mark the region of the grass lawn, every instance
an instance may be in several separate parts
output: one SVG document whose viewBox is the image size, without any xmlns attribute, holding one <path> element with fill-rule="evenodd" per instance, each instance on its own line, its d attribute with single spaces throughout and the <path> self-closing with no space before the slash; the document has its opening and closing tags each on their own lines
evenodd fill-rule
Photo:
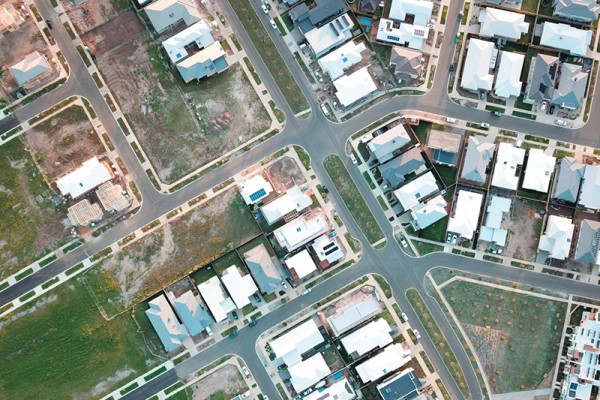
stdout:
<svg viewBox="0 0 600 400">
<path fill-rule="evenodd" d="M 424 229 L 421 230 L 419 237 L 443 243 L 445 243 L 445 238 L 448 221 L 449 217 L 445 217 L 440 220 Z"/>
<path fill-rule="evenodd" d="M 393 296 L 391 287 L 390 286 L 388 282 L 382 276 L 378 275 L 374 275 L 374 277 L 380 287 L 383 291 L 386 298 L 390 298 Z"/>
<path fill-rule="evenodd" d="M 296 145 L 293 146 L 293 147 L 306 170 L 310 170 L 311 162 L 309 154 L 307 153 L 303 147 Z"/>
<path fill-rule="evenodd" d="M 448 10 L 448 6 L 444 5 L 442 11 L 441 19 L 440 22 L 441 24 L 445 24 L 447 17 Z"/>
<path fill-rule="evenodd" d="M 521 96 L 517 97 L 515 101 L 515 107 L 528 111 L 531 111 L 533 107 L 533 104 L 524 102 L 524 98 L 522 94 Z"/>
<path fill-rule="evenodd" d="M 446 186 L 452 186 L 456 181 L 457 169 L 458 168 L 435 163 L 434 166 L 437 171 L 441 177 L 443 181 Z"/>
<path fill-rule="evenodd" d="M 363 174 L 364 177 L 371 190 L 374 190 L 376 187 L 368 171 L 364 171 Z"/>
<path fill-rule="evenodd" d="M 488 111 L 495 111 L 499 112 L 503 114 L 505 113 L 505 108 L 500 107 L 491 105 L 486 105 L 485 109 Z"/>
<path fill-rule="evenodd" d="M 390 60 L 392 47 L 391 46 L 387 46 L 376 44 L 372 44 L 373 48 L 374 54 L 377 60 L 378 60 L 382 67 L 387 68 L 388 65 Z"/>
<path fill-rule="evenodd" d="M 100 314 L 87 290 L 79 280 L 73 280 L 53 290 L 50 294 L 32 302 L 27 315 L 21 315 L 16 320 L 5 323 L 0 331 L 0 357 L 3 361 L 0 370 L 0 398 L 11 399 L 40 398 L 40 392 L 44 399 L 97 398 L 101 393 L 91 393 L 94 386 L 114 375 L 119 371 L 125 372 L 120 380 L 112 379 L 102 392 L 105 393 L 150 369 L 160 361 L 150 354 L 131 317 L 127 314 L 122 314 L 107 322 Z"/>
<path fill-rule="evenodd" d="M 233 265 L 237 266 L 241 271 L 245 271 L 246 268 L 243 262 L 235 251 L 231 251 L 218 259 L 212 262 L 212 264 L 216 272 L 221 276 L 226 269 Z"/>
<path fill-rule="evenodd" d="M 441 245 L 437 245 L 416 240 L 414 240 L 413 243 L 415 247 L 418 251 L 421 256 L 434 252 L 439 251 L 443 251 L 443 246 Z"/>
<path fill-rule="evenodd" d="M 469 11 L 471 3 L 469 2 L 465 2 L 463 10 L 463 15 L 461 21 L 461 25 L 466 25 L 468 20 L 469 15 Z"/>
<path fill-rule="evenodd" d="M 190 274 L 191 279 L 193 280 L 196 285 L 199 285 L 207 281 L 216 275 L 215 269 L 210 265 L 206 265 Z"/>
<path fill-rule="evenodd" d="M 513 116 L 515 116 L 526 119 L 535 120 L 536 120 L 537 116 L 529 113 L 522 112 L 515 110 L 512 113 Z"/>
<path fill-rule="evenodd" d="M 346 169 L 338 155 L 328 155 L 323 162 L 324 166 L 349 210 L 370 243 L 372 244 L 377 242 L 385 237 L 372 213 Z"/>
<path fill-rule="evenodd" d="M 501 393 L 523 390 L 531 390 L 537 386 L 554 366 L 559 348 L 562 327 L 566 316 L 567 307 L 565 302 L 549 300 L 469 282 L 456 281 L 442 288 L 442 292 L 464 326 L 479 356 L 494 392 Z"/>
<path fill-rule="evenodd" d="M 523 0 L 521 7 L 521 10 L 524 11 L 535 13 L 537 13 L 537 11 L 539 0 Z"/>
<path fill-rule="evenodd" d="M 230 3 L 251 39 L 264 62 L 268 65 L 275 81 L 293 112 L 298 113 L 308 108 L 308 103 L 301 91 L 299 87 L 273 43 L 249 2 L 245 0 L 232 0 Z"/>
<path fill-rule="evenodd" d="M 428 133 L 432 126 L 431 122 L 420 121 L 419 125 L 417 126 L 411 126 L 418 140 L 423 145 L 426 141 Z"/>
</svg>

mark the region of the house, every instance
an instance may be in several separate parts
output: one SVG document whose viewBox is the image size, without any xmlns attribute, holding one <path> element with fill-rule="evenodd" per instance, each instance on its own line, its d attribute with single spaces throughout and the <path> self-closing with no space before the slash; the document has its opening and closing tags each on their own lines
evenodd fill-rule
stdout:
<svg viewBox="0 0 600 400">
<path fill-rule="evenodd" d="M 434 150 L 433 157 L 434 162 L 450 166 L 454 166 L 457 164 L 460 152 L 462 141 L 462 135 L 456 133 L 437 130 L 433 129 L 428 133 L 427 147 Z"/>
<path fill-rule="evenodd" d="M 559 63 L 559 57 L 542 54 L 538 54 L 533 60 L 530 69 L 529 80 L 528 98 L 535 101 L 549 101 L 552 99 L 555 85 L 558 75 Z"/>
<path fill-rule="evenodd" d="M 578 205 L 586 209 L 592 210 L 596 210 L 600 209 L 600 166 L 585 165 L 583 174 L 583 178 L 579 195 Z"/>
<path fill-rule="evenodd" d="M 302 215 L 274 231 L 273 233 L 280 246 L 286 249 L 290 252 L 311 241 L 329 230 L 330 228 L 323 211 L 315 211 L 308 214 Z"/>
<path fill-rule="evenodd" d="M 8 32 L 12 32 L 19 28 L 21 24 L 25 23 L 25 20 L 15 7 L 10 2 L 6 2 L 0 6 L 0 34 L 4 34 Z"/>
<path fill-rule="evenodd" d="M 402 344 L 392 344 L 388 346 L 381 352 L 360 364 L 355 367 L 357 373 L 364 384 L 374 381 L 398 369 L 410 361 L 411 357 L 411 352 L 407 345 L 405 349 Z"/>
<path fill-rule="evenodd" d="M 99 161 L 96 156 L 82 163 L 80 167 L 58 179 L 56 185 L 63 196 L 70 196 L 75 199 L 88 192 L 105 182 L 112 180 L 114 177 L 111 167 L 107 163 Z"/>
<path fill-rule="evenodd" d="M 296 393 L 300 393 L 313 385 L 332 373 L 324 358 L 320 352 L 307 359 L 288 366 L 288 372 L 290 375 L 290 381 Z"/>
<path fill-rule="evenodd" d="M 302 279 L 315 271 L 317 271 L 317 267 L 309 253 L 306 249 L 288 258 L 285 262 L 293 278 L 297 280 Z"/>
<path fill-rule="evenodd" d="M 245 262 L 262 293 L 270 294 L 276 292 L 278 289 L 282 278 L 275 264 L 276 257 L 271 256 L 263 243 L 253 248 L 243 254 Z"/>
<path fill-rule="evenodd" d="M 577 262 L 598 264 L 598 257 L 600 241 L 600 222 L 585 219 L 581 221 L 574 258 Z"/>
<path fill-rule="evenodd" d="M 258 289 L 250 274 L 242 276 L 237 266 L 233 265 L 225 270 L 221 276 L 221 280 L 232 298 L 237 308 L 241 309 L 246 305 L 251 304 L 250 297 L 258 291 Z"/>
<path fill-rule="evenodd" d="M 582 66 L 568 63 L 563 63 L 560 69 L 560 76 L 558 88 L 556 88 L 553 92 L 551 103 L 565 109 L 574 110 L 581 108 L 584 102 L 584 98 L 588 82 L 589 72 L 582 70 Z"/>
<path fill-rule="evenodd" d="M 371 297 L 364 297 L 361 301 L 352 304 L 338 311 L 333 315 L 327 318 L 328 323 L 333 333 L 336 337 L 341 335 L 346 332 L 373 317 L 382 311 L 376 300 Z"/>
<path fill-rule="evenodd" d="M 461 87 L 466 90 L 476 91 L 481 90 L 487 91 L 492 89 L 494 77 L 489 71 L 495 67 L 497 50 L 493 44 L 495 43 L 472 38 L 470 39 L 461 77 Z"/>
<path fill-rule="evenodd" d="M 371 351 L 377 348 L 383 348 L 394 341 L 390 333 L 392 330 L 386 320 L 382 318 L 378 319 L 379 320 L 372 321 L 342 338 L 341 342 L 347 354 L 356 359 L 361 357 Z"/>
<path fill-rule="evenodd" d="M 419 389 L 423 386 L 423 384 L 418 377 L 412 368 L 408 368 L 400 373 L 393 376 L 377 386 L 377 389 L 383 400 L 411 400 L 417 397 L 419 393 Z"/>
<path fill-rule="evenodd" d="M 332 80 L 335 80 L 344 75 L 345 71 L 362 60 L 362 56 L 361 53 L 366 50 L 366 45 L 362 42 L 357 43 L 353 41 L 350 41 L 341 47 L 318 59 L 319 64 L 322 70 L 329 75 Z"/>
<path fill-rule="evenodd" d="M 189 26 L 201 19 L 200 13 L 195 4 L 194 0 L 157 0 L 144 8 L 145 12 L 156 32 L 160 34 L 171 26 L 182 20 L 186 26 Z"/>
<path fill-rule="evenodd" d="M 208 280 L 198 285 L 198 289 L 201 295 L 211 312 L 216 323 L 221 322 L 227 318 L 227 313 L 235 310 L 236 306 L 230 297 L 227 297 L 223 288 L 217 276 L 213 276 Z"/>
<path fill-rule="evenodd" d="M 554 215 L 549 215 L 547 223 L 545 233 L 541 236 L 538 247 L 538 251 L 544 251 L 548 253 L 548 257 L 559 260 L 564 260 L 569 256 L 574 230 L 574 226 L 570 219 Z"/>
<path fill-rule="evenodd" d="M 344 0 L 320 0 L 316 2 L 316 6 L 309 9 L 306 3 L 302 3 L 290 10 L 289 15 L 292 21 L 299 29 L 301 33 L 305 34 L 315 28 L 321 27 L 345 12 L 347 10 Z"/>
<path fill-rule="evenodd" d="M 214 322 L 206 309 L 202 307 L 192 291 L 188 290 L 178 297 L 173 296 L 172 303 L 176 311 L 184 325 L 187 329 L 190 335 L 194 336 L 207 329 L 205 328 Z"/>
<path fill-rule="evenodd" d="M 595 21 L 598 17 L 600 13 L 600 6 L 596 0 L 554 0 L 553 4 L 554 8 L 553 11 L 553 16 L 561 18 L 575 21 L 589 24 Z"/>
<path fill-rule="evenodd" d="M 555 157 L 546 155 L 542 149 L 533 148 L 529 150 L 528 159 L 522 186 L 523 189 L 531 190 L 543 193 L 547 193 L 554 168 L 556 160 Z"/>
<path fill-rule="evenodd" d="M 336 90 L 336 95 L 341 104 L 345 107 L 347 107 L 362 99 L 378 89 L 370 74 L 366 66 L 349 75 L 345 75 L 332 82 Z"/>
<path fill-rule="evenodd" d="M 325 341 L 315 322 L 312 318 L 302 323 L 275 339 L 270 341 L 271 348 L 276 357 L 282 359 L 286 365 L 290 366 L 302 361 L 302 355 Z"/>
<path fill-rule="evenodd" d="M 400 22 L 389 19 L 381 18 L 379 22 L 376 39 L 380 41 L 391 43 L 417 50 L 421 50 L 427 39 L 429 33 L 429 29 L 427 26 Z"/>
<path fill-rule="evenodd" d="M 18 85 L 23 86 L 27 83 L 51 71 L 51 68 L 43 54 L 37 51 L 34 51 L 26 56 L 23 60 L 11 66 L 10 70 Z"/>
<path fill-rule="evenodd" d="M 343 378 L 323 389 L 316 390 L 306 396 L 301 397 L 304 400 L 352 400 L 356 398 L 356 396 L 352 387 L 352 386 L 344 376 Z"/>
<path fill-rule="evenodd" d="M 424 229 L 447 216 L 448 214 L 446 210 L 447 203 L 441 194 L 423 203 L 420 203 L 411 209 L 412 224 L 415 230 Z"/>
<path fill-rule="evenodd" d="M 283 219 L 289 222 L 298 216 L 300 212 L 311 206 L 312 202 L 311 198 L 300 190 L 299 186 L 293 186 L 292 188 L 288 189 L 284 195 L 261 207 L 261 212 L 268 224 L 271 225 Z"/>
<path fill-rule="evenodd" d="M 378 1 L 376 0 L 360 0 L 359 3 L 358 11 L 361 13 L 368 14 L 374 14 L 378 6 Z"/>
<path fill-rule="evenodd" d="M 92 203 L 86 198 L 76 203 L 67 209 L 67 215 L 70 222 L 75 226 L 86 226 L 93 222 L 101 220 L 103 215 L 103 212 L 98 203 Z"/>
<path fill-rule="evenodd" d="M 503 248 L 506 244 L 508 230 L 502 229 L 502 223 L 504 216 L 510 214 L 511 203 L 510 199 L 493 195 L 486 210 L 485 224 L 481 228 L 478 240 L 486 242 L 495 247 Z"/>
<path fill-rule="evenodd" d="M 500 9 L 487 7 L 481 9 L 479 15 L 480 28 L 479 35 L 483 37 L 490 37 L 510 39 L 515 41 L 520 39 L 522 35 L 527 35 L 529 28 L 529 23 L 525 22 L 525 15 Z"/>
<path fill-rule="evenodd" d="M 108 212 L 120 212 L 125 210 L 132 204 L 132 199 L 126 195 L 126 193 L 120 185 L 113 184 L 112 182 L 108 181 L 98 186 L 95 193 L 103 208 Z"/>
<path fill-rule="evenodd" d="M 246 204 L 250 205 L 258 203 L 262 199 L 270 194 L 273 190 L 271 185 L 262 175 L 258 174 L 240 184 L 240 192 Z"/>
<path fill-rule="evenodd" d="M 410 137 L 402 124 L 398 124 L 385 132 L 375 137 L 369 142 L 367 146 L 372 155 L 381 163 L 384 163 L 393 158 L 395 152 L 411 142 Z"/>
<path fill-rule="evenodd" d="M 145 311 L 149 319 L 164 347 L 166 352 L 174 351 L 181 346 L 183 340 L 190 336 L 185 326 L 178 321 L 165 296 L 162 294 L 148 302 L 149 309 Z"/>
<path fill-rule="evenodd" d="M 486 138 L 481 136 L 469 136 L 467 143 L 466 153 L 463 162 L 460 178 L 479 183 L 484 183 L 487 178 L 487 169 L 493 157 L 493 155 L 496 145 L 492 142 L 488 142 Z"/>
<path fill-rule="evenodd" d="M 427 173 L 417 178 L 394 191 L 394 194 L 405 211 L 411 210 L 430 195 L 438 192 L 439 188 L 432 172 L 427 172 Z"/>
<path fill-rule="evenodd" d="M 200 20 L 177 34 L 162 42 L 163 47 L 167 53 L 170 59 L 174 64 L 189 56 L 192 52 L 196 52 L 207 47 L 215 42 L 208 22 L 204 20 Z"/>
<path fill-rule="evenodd" d="M 330 22 L 318 28 L 315 28 L 305 33 L 305 38 L 312 49 L 316 57 L 318 58 L 324 55 L 334 48 L 343 44 L 352 38 L 352 30 L 354 25 L 348 14 L 343 14 Z"/>
<path fill-rule="evenodd" d="M 392 3 L 388 18 L 400 21 L 407 21 L 407 16 L 411 16 L 415 25 L 426 25 L 431 17 L 434 2 L 422 0 L 392 0 Z"/>
<path fill-rule="evenodd" d="M 406 80 L 414 80 L 420 78 L 424 71 L 424 60 L 422 52 L 404 47 L 398 46 L 393 46 L 391 52 L 389 65 L 393 70 L 394 75 L 399 82 Z"/>
<path fill-rule="evenodd" d="M 560 161 L 554 187 L 553 198 L 576 204 L 584 171 L 584 165 L 578 162 L 573 157 L 565 157 Z"/>
<path fill-rule="evenodd" d="M 524 55 L 505 51 L 500 51 L 500 64 L 498 69 L 494 86 L 494 92 L 496 96 L 506 98 L 517 97 L 521 94 L 522 82 L 520 79 L 525 57 Z"/>
<path fill-rule="evenodd" d="M 229 65 L 225 59 L 226 53 L 219 42 L 214 42 L 206 48 L 179 62 L 176 66 L 181 76 L 186 83 L 188 83 L 193 80 L 199 80 L 208 77 L 225 70 Z"/>
<path fill-rule="evenodd" d="M 326 235 L 322 235 L 316 239 L 311 246 L 320 263 L 321 268 L 326 269 L 332 264 L 342 259 L 345 255 L 343 251 L 340 247 L 335 238 L 330 238 Z"/>
<path fill-rule="evenodd" d="M 498 147 L 497 156 L 493 175 L 491 185 L 495 187 L 516 191 L 519 181 L 519 179 L 525 155 L 525 150 L 514 146 L 508 143 L 500 143 Z"/>
<path fill-rule="evenodd" d="M 377 167 L 383 180 L 389 187 L 393 188 L 398 186 L 405 182 L 407 175 L 412 174 L 418 175 L 426 170 L 427 166 L 422 155 L 421 149 L 419 146 L 415 146 L 407 151 Z M 383 135 L 379 135 L 376 139 Z"/>
<path fill-rule="evenodd" d="M 558 49 L 568 52 L 572 55 L 585 56 L 591 42 L 592 32 L 591 30 L 578 29 L 566 24 L 549 22 L 544 22 L 542 25 L 542 33 L 540 41 L 540 45 Z"/>
<path fill-rule="evenodd" d="M 477 230 L 480 213 L 483 200 L 483 194 L 472 192 L 465 190 L 459 190 L 455 206 L 454 215 L 450 217 L 446 231 L 458 234 L 460 238 L 463 238 L 468 240 L 472 240 L 474 236 L 474 232 Z"/>
</svg>

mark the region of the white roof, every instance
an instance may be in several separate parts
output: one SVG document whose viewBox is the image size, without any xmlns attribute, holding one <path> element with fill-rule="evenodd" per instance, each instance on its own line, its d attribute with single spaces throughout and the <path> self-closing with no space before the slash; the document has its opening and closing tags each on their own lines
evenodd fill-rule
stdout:
<svg viewBox="0 0 600 400">
<path fill-rule="evenodd" d="M 481 25 L 479 35 L 485 37 L 499 37 L 517 40 L 524 34 L 527 34 L 529 27 L 529 23 L 525 22 L 525 15 L 523 14 L 487 7 L 489 8 L 482 8 L 479 14 L 479 20 Z"/>
<path fill-rule="evenodd" d="M 541 236 L 538 249 L 549 253 L 549 257 L 560 260 L 566 259 L 569 255 L 574 230 L 574 226 L 570 219 L 553 215 L 549 215 L 547 223 L 545 233 Z"/>
<path fill-rule="evenodd" d="M 393 152 L 401 148 L 411 141 L 410 137 L 402 124 L 398 124 L 385 132 L 373 138 L 367 145 L 368 148 L 374 155 L 380 163 L 382 163 L 392 158 Z"/>
<path fill-rule="evenodd" d="M 321 353 L 318 353 L 313 356 L 288 367 L 288 371 L 291 377 L 290 380 L 292 385 L 297 393 L 299 393 L 311 386 L 319 382 L 323 378 L 332 373 Z"/>
<path fill-rule="evenodd" d="M 524 178 L 522 188 L 544 193 L 548 192 L 551 177 L 554 170 L 556 159 L 555 157 L 544 154 L 543 150 L 533 148 L 535 149 L 530 149 Z"/>
<path fill-rule="evenodd" d="M 329 238 L 328 235 L 322 235 L 317 238 L 312 245 L 313 250 L 321 262 L 326 261 L 330 263 L 330 264 L 339 260 L 344 257 L 344 252 L 342 251 L 335 238 Z"/>
<path fill-rule="evenodd" d="M 337 381 L 333 384 L 321 391 L 318 390 L 314 391 L 308 395 L 303 397 L 303 400 L 351 400 L 356 398 L 355 394 L 353 389 L 351 385 L 344 376 L 343 378 Z"/>
<path fill-rule="evenodd" d="M 371 296 L 365 300 L 359 302 L 359 303 L 350 305 L 349 307 L 342 310 L 339 314 L 332 316 L 327 319 L 330 326 L 334 334 L 338 336 L 355 326 L 367 320 L 381 311 L 379 304 Z"/>
<path fill-rule="evenodd" d="M 194 0 L 158 0 L 148 5 L 144 9 L 154 28 L 159 33 L 166 29 L 166 28 L 180 20 L 183 20 L 188 26 L 201 19 L 200 13 L 195 4 Z"/>
<path fill-rule="evenodd" d="M 285 363 L 289 366 L 301 361 L 301 355 L 312 349 L 325 341 L 313 319 L 309 319 L 276 339 L 270 341 L 271 348 L 277 357 L 283 359 Z"/>
<path fill-rule="evenodd" d="M 316 56 L 319 57 L 326 53 L 333 48 L 347 41 L 353 37 L 351 31 L 354 25 L 348 14 L 343 14 L 334 20 L 318 28 L 315 28 L 304 34 L 305 38 L 313 50 Z"/>
<path fill-rule="evenodd" d="M 185 47 L 192 43 L 196 43 L 201 48 L 206 47 L 215 42 L 211 32 L 211 28 L 208 22 L 204 20 L 201 20 L 166 40 L 162 42 L 162 44 L 173 63 L 176 63 L 189 55 Z"/>
<path fill-rule="evenodd" d="M 262 207 L 261 206 L 261 211 L 267 222 L 271 224 L 280 220 L 287 214 L 294 211 L 299 212 L 310 206 L 312 202 L 311 198 L 302 192 L 298 185 L 291 188 L 282 196 Z"/>
<path fill-rule="evenodd" d="M 519 177 L 517 174 L 517 166 L 523 164 L 525 153 L 525 149 L 517 148 L 511 144 L 502 142 L 498 147 L 497 156 L 492 181 L 492 186 L 512 190 L 516 190 L 518 185 Z"/>
<path fill-rule="evenodd" d="M 485 90 L 491 90 L 494 77 L 490 72 L 490 65 L 494 50 L 494 43 L 476 39 L 470 39 L 462 73 L 461 88 L 475 91 L 480 89 Z"/>
<path fill-rule="evenodd" d="M 332 80 L 334 80 L 344 75 L 345 70 L 358 63 L 362 60 L 361 52 L 366 49 L 364 42 L 355 43 L 354 41 L 350 41 L 339 48 L 320 58 L 318 61 L 323 71 L 328 74 Z"/>
<path fill-rule="evenodd" d="M 389 18 L 404 21 L 407 14 L 414 15 L 414 24 L 421 25 L 425 25 L 431 16 L 434 2 L 422 0 L 393 0 L 392 3 L 389 14 Z"/>
<path fill-rule="evenodd" d="M 508 98 L 512 96 L 516 97 L 520 95 L 521 91 L 522 83 L 520 79 L 522 69 L 525 58 L 523 54 L 512 53 L 504 51 L 500 51 L 500 65 L 498 69 L 494 89 L 495 94 L 500 97 Z"/>
<path fill-rule="evenodd" d="M 355 368 L 361 379 L 365 384 L 369 382 L 374 381 L 385 375 L 394 371 L 401 367 L 410 361 L 411 357 L 411 350 L 405 350 L 401 344 L 392 344 L 385 348 L 385 350 L 377 355 L 358 365 Z"/>
<path fill-rule="evenodd" d="M 189 335 L 184 325 L 180 324 L 168 302 L 164 295 L 159 295 L 158 297 L 148 302 L 149 308 L 145 312 L 154 328 L 167 352 L 174 350 L 181 346 L 182 340 L 189 336 Z"/>
<path fill-rule="evenodd" d="M 214 276 L 207 281 L 198 285 L 199 292 L 210 310 L 216 322 L 219 322 L 227 318 L 227 313 L 231 311 L 235 310 L 236 306 L 230 298 L 226 296 L 224 290 L 219 281 L 218 277 Z"/>
<path fill-rule="evenodd" d="M 470 240 L 473 238 L 473 232 L 477 229 L 480 212 L 483 199 L 483 194 L 463 190 L 459 190 L 457 200 L 455 206 L 454 216 L 450 217 L 447 229 L 448 232 L 457 233 L 463 238 Z"/>
<path fill-rule="evenodd" d="M 394 341 L 390 333 L 392 330 L 386 320 L 381 318 L 365 325 L 359 329 L 347 335 L 341 339 L 344 348 L 348 354 L 357 353 L 359 357 L 378 347 L 382 348 Z"/>
<path fill-rule="evenodd" d="M 63 196 L 69 195 L 74 199 L 95 188 L 101 184 L 112 179 L 113 175 L 108 166 L 94 157 L 82 163 L 80 167 L 60 178 L 56 182 L 57 186 Z"/>
<path fill-rule="evenodd" d="M 418 205 L 423 198 L 438 191 L 439 189 L 434 176 L 431 171 L 417 178 L 405 185 L 394 191 L 394 194 L 402 206 L 405 211 L 407 211 Z"/>
<path fill-rule="evenodd" d="M 447 203 L 441 194 L 424 203 L 421 203 L 411 209 L 411 217 L 416 221 L 419 229 L 423 229 L 442 219 L 443 218 L 448 215 L 446 209 Z"/>
<path fill-rule="evenodd" d="M 289 270 L 293 270 L 298 277 L 299 280 L 307 276 L 318 269 L 311 257 L 306 249 L 302 251 L 287 259 L 285 262 Z"/>
<path fill-rule="evenodd" d="M 427 26 L 415 24 L 401 23 L 387 19 L 382 18 L 379 23 L 377 34 L 376 36 L 377 40 L 403 45 L 408 43 L 407 47 L 412 49 L 421 50 L 428 36 L 429 30 Z"/>
<path fill-rule="evenodd" d="M 195 79 L 199 80 L 203 78 L 214 74 L 223 70 L 228 66 L 227 62 L 224 58 L 226 54 L 223 48 L 219 42 L 214 42 L 193 55 L 182 60 L 177 65 L 177 69 L 185 82 L 189 82 Z"/>
<path fill-rule="evenodd" d="M 240 309 L 252 302 L 249 299 L 258 289 L 250 274 L 242 276 L 238 268 L 234 264 L 224 271 L 221 279 L 227 290 L 231 296 L 236 306 Z"/>
<path fill-rule="evenodd" d="M 311 214 L 310 216 L 302 215 L 274 231 L 273 233 L 280 245 L 290 251 L 295 249 L 326 232 L 329 228 L 323 212 L 321 212 Z"/>
<path fill-rule="evenodd" d="M 551 47 L 567 51 L 575 55 L 585 55 L 591 42 L 592 32 L 591 30 L 586 30 L 578 29 L 566 24 L 560 23 L 544 22 L 542 25 L 542 34 L 539 45 Z"/>
<path fill-rule="evenodd" d="M 510 213 L 511 200 L 507 198 L 493 195 L 490 200 L 490 201 L 486 210 L 487 214 L 486 219 L 485 226 L 496 229 L 499 229 L 501 224 L 503 213 Z"/>
<path fill-rule="evenodd" d="M 263 198 L 273 191 L 271 184 L 260 174 L 254 176 L 251 178 L 240 184 L 240 191 L 243 198 L 247 204 L 254 204 L 258 202 Z"/>
<path fill-rule="evenodd" d="M 591 165 L 586 165 L 584 170 L 579 197 L 578 204 L 590 209 L 596 210 L 600 209 L 600 165 L 593 166 Z"/>
<path fill-rule="evenodd" d="M 363 98 L 377 89 L 376 85 L 368 71 L 367 67 L 363 67 L 350 75 L 346 75 L 334 81 L 333 84 L 336 89 L 336 95 L 343 106 L 348 106 Z"/>
<path fill-rule="evenodd" d="M 12 73 L 19 86 L 21 86 L 39 76 L 49 70 L 50 66 L 47 61 L 45 56 L 37 51 L 34 51 L 26 56 L 24 59 L 10 67 Z"/>
</svg>

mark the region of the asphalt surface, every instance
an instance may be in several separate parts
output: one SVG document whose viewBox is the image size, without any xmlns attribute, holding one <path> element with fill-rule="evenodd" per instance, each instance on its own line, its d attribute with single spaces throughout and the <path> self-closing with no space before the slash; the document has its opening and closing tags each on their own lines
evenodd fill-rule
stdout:
<svg viewBox="0 0 600 400">
<path fill-rule="evenodd" d="M 243 329 L 236 338 L 224 340 L 177 366 L 176 373 L 167 373 L 128 394 L 127 399 L 146 398 L 225 354 L 232 353 L 244 358 L 262 390 L 273 400 L 280 397 L 255 352 L 255 344 L 259 334 L 366 273 L 379 273 L 388 279 L 400 306 L 408 315 L 412 325 L 422 332 L 421 342 L 454 400 L 463 397 L 417 317 L 408 304 L 403 292 L 412 286 L 419 290 L 463 368 L 472 397 L 477 399 L 482 397 L 474 371 L 462 346 L 437 303 L 425 293 L 422 283 L 426 272 L 434 266 L 443 266 L 592 298 L 600 298 L 597 286 L 448 254 L 435 254 L 420 258 L 407 257 L 395 243 L 390 225 L 361 175 L 344 156 L 345 142 L 350 135 L 392 112 L 417 110 L 426 114 L 437 114 L 470 121 L 483 122 L 506 129 L 521 131 L 588 146 L 600 146 L 600 139 L 594 128 L 600 121 L 600 115 L 592 113 L 586 127 L 576 130 L 544 125 L 510 116 L 491 117 L 489 113 L 459 106 L 451 101 L 446 92 L 448 70 L 455 47 L 454 39 L 459 25 L 454 17 L 462 7 L 462 2 L 451 2 L 434 85 L 425 96 L 399 96 L 382 102 L 344 123 L 332 123 L 322 115 L 309 83 L 279 34 L 270 27 L 269 17 L 261 12 L 259 0 L 249 0 L 309 102 L 312 112 L 307 119 L 296 119 L 273 80 L 267 66 L 262 60 L 228 2 L 220 0 L 221 8 L 277 105 L 286 115 L 286 126 L 280 134 L 208 174 L 174 194 L 166 195 L 156 191 L 140 164 L 67 34 L 48 1 L 34 0 L 43 18 L 54 22 L 52 33 L 69 64 L 71 72 L 66 83 L 0 121 L 0 133 L 6 132 L 69 96 L 80 95 L 89 100 L 142 194 L 143 205 L 137 214 L 34 274 L 0 293 L 0 306 L 5 304 L 176 207 L 285 146 L 295 143 L 303 146 L 311 156 L 313 169 L 320 180 L 331 188 L 330 197 L 340 215 L 351 231 L 363 244 L 363 254 L 360 262 L 313 289 L 310 294 L 303 296 L 264 316 L 256 327 Z M 331 152 L 340 155 L 388 239 L 388 245 L 379 251 L 371 248 L 342 201 L 320 162 Z M 594 98 L 593 107 L 598 107 Z"/>
</svg>

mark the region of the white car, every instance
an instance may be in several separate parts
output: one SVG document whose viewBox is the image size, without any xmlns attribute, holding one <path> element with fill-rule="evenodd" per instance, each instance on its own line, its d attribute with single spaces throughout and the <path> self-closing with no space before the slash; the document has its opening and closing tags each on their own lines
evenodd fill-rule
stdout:
<svg viewBox="0 0 600 400">
<path fill-rule="evenodd" d="M 311 290 L 313 289 L 309 288 L 305 290 L 300 294 L 302 295 L 306 295 L 311 292 Z"/>
<path fill-rule="evenodd" d="M 408 244 L 405 238 L 403 237 L 401 237 L 400 240 L 400 242 L 403 247 L 403 248 L 407 248 L 408 246 Z"/>
<path fill-rule="evenodd" d="M 446 120 L 449 123 L 455 123 L 458 121 L 455 118 L 447 117 Z"/>
<path fill-rule="evenodd" d="M 286 282 L 284 281 L 281 282 L 281 283 L 285 291 L 286 290 L 288 289 L 288 286 Z"/>
<path fill-rule="evenodd" d="M 277 30 L 278 29 L 276 24 L 274 20 L 272 18 L 270 21 L 271 25 L 273 28 L 273 29 Z"/>
<path fill-rule="evenodd" d="M 490 125 L 487 123 L 480 123 L 480 127 L 483 128 L 489 129 Z"/>
<path fill-rule="evenodd" d="M 406 314 L 403 311 L 401 314 L 402 319 L 404 322 L 408 322 L 408 318 Z"/>
<path fill-rule="evenodd" d="M 356 165 L 357 164 L 357 160 L 354 154 L 352 152 L 350 156 L 352 163 Z"/>
<path fill-rule="evenodd" d="M 245 376 L 248 377 L 250 376 L 250 373 L 247 367 L 246 366 L 242 366 L 242 370 Z"/>
<path fill-rule="evenodd" d="M 252 392 L 248 391 L 244 393 L 239 397 L 243 398 L 247 398 L 252 394 L 250 393 Z"/>
<path fill-rule="evenodd" d="M 412 329 L 413 333 L 417 340 L 418 340 L 422 337 L 421 336 L 418 330 L 416 329 Z"/>
<path fill-rule="evenodd" d="M 265 4 L 261 4 L 261 8 L 265 14 L 268 14 L 269 12 L 269 10 Z"/>
<path fill-rule="evenodd" d="M 555 124 L 561 126 L 566 126 L 567 124 L 567 122 L 565 120 L 561 119 L 556 119 Z"/>
</svg>

